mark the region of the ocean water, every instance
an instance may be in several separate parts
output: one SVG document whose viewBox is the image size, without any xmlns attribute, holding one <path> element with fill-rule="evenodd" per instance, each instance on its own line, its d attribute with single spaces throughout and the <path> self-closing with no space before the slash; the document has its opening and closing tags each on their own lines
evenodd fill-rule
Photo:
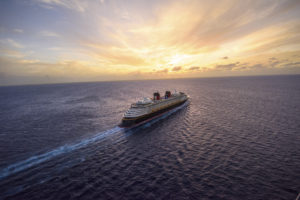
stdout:
<svg viewBox="0 0 300 200">
<path fill-rule="evenodd" d="M 300 75 L 293 76 L 274 76 L 215 78 L 142 81 L 82 83 L 0 87 L 0 199 L 151 199 L 288 199 L 295 199 L 300 191 Z M 189 103 L 182 106 L 149 123 L 137 128 L 126 130 L 118 127 L 123 114 L 131 103 L 142 97 L 147 97 L 157 90 L 162 92 L 174 89 L 185 92 L 191 97 Z"/>
</svg>

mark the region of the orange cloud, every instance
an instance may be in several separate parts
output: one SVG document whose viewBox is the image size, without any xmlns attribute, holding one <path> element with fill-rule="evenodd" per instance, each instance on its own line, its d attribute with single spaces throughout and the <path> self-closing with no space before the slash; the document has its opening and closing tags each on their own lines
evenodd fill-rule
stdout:
<svg viewBox="0 0 300 200">
<path fill-rule="evenodd" d="M 47 75 L 57 78 L 82 81 L 95 80 L 134 79 L 138 78 L 145 79 L 160 77 L 165 78 L 235 75 L 290 73 L 298 73 L 300 58 L 292 55 L 299 55 L 300 45 L 300 23 L 299 19 L 300 1 L 283 1 L 269 2 L 257 0 L 243 2 L 231 0 L 217 2 L 192 0 L 184 2 L 178 0 L 158 2 L 154 1 L 126 4 L 117 0 L 113 2 L 109 1 L 47 0 L 36 0 L 40 9 L 46 9 L 50 13 L 63 18 L 48 19 L 49 27 L 36 23 L 32 25 L 32 30 L 39 34 L 34 34 L 25 27 L 10 25 L 19 29 L 1 27 L 0 34 L 1 72 L 7 76 L 32 75 L 41 77 Z M 30 24 L 34 15 L 25 15 L 24 20 Z M 6 19 L 15 18 L 13 14 L 7 14 Z M 10 32 L 9 36 L 4 34 Z M 267 59 L 273 57 L 277 59 Z"/>
<path fill-rule="evenodd" d="M 172 70 L 173 71 L 179 71 L 183 68 L 180 66 L 175 66 L 177 67 L 173 67 Z"/>
</svg>

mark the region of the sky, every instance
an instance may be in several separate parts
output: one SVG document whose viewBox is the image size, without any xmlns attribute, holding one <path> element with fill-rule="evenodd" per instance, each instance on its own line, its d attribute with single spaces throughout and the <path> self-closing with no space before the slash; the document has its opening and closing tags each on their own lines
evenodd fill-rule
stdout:
<svg viewBox="0 0 300 200">
<path fill-rule="evenodd" d="M 89 1 L 79 0 L 1 0 L 0 5 L 0 85 L 13 85 L 94 81 L 134 80 L 234 76 L 270 75 L 287 74 L 300 74 L 300 0 L 195 0 L 144 0 L 93 0 Z"/>
</svg>

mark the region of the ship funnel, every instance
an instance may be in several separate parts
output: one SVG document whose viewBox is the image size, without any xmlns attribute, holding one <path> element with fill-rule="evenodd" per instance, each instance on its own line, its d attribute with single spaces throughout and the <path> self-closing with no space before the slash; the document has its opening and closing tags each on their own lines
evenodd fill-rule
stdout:
<svg viewBox="0 0 300 200">
<path fill-rule="evenodd" d="M 160 100 L 160 96 L 159 92 L 155 92 L 153 95 L 153 99 L 156 100 Z"/>
<path fill-rule="evenodd" d="M 165 93 L 165 97 L 166 99 L 170 97 L 171 96 L 171 92 L 170 91 L 166 91 Z"/>
</svg>

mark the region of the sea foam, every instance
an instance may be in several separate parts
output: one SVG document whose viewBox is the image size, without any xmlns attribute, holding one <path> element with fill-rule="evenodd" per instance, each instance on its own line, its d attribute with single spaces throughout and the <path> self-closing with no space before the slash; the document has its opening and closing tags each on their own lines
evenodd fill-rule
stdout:
<svg viewBox="0 0 300 200">
<path fill-rule="evenodd" d="M 123 129 L 117 126 L 111 129 L 98 133 L 92 137 L 83 140 L 77 143 L 73 144 L 67 144 L 63 146 L 57 148 L 53 150 L 39 155 L 33 156 L 27 159 L 10 165 L 5 168 L 0 170 L 0 180 L 6 177 L 19 172 L 27 169 L 33 166 L 37 165 L 41 163 L 49 160 L 57 156 L 62 155 L 81 148 L 100 140 L 103 139 L 108 136 L 119 132 L 123 130 Z"/>
</svg>

